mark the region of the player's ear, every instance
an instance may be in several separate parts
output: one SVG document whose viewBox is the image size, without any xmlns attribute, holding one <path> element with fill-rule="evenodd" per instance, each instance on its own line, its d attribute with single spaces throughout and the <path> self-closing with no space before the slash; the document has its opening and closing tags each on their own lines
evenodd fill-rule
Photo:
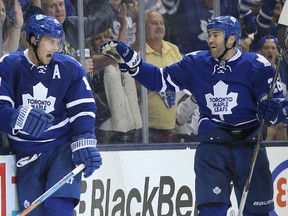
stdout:
<svg viewBox="0 0 288 216">
<path fill-rule="evenodd" d="M 228 48 L 232 48 L 234 45 L 235 43 L 236 45 L 236 36 L 232 34 L 231 34 L 228 39 L 227 42 L 227 46 Z"/>
<path fill-rule="evenodd" d="M 34 45 L 38 44 L 36 42 L 36 38 L 32 33 L 29 37 L 29 44 Z"/>
</svg>

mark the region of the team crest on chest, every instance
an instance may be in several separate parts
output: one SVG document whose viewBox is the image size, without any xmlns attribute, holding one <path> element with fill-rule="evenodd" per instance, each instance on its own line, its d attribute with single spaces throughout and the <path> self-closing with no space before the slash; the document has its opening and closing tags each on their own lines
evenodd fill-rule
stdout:
<svg viewBox="0 0 288 216">
<path fill-rule="evenodd" d="M 54 111 L 54 107 L 56 99 L 56 98 L 51 96 L 47 97 L 48 91 L 48 90 L 41 82 L 34 86 L 33 87 L 33 95 L 27 94 L 22 95 L 23 105 L 31 106 L 31 107 L 40 109 L 46 112 L 47 113 Z"/>
<path fill-rule="evenodd" d="M 228 85 L 224 83 L 224 82 L 220 80 L 217 84 L 213 86 L 213 94 L 210 93 L 205 95 L 207 106 L 211 111 L 212 115 L 219 115 L 220 119 L 224 121 L 224 115 L 231 114 L 232 114 L 232 108 L 233 108 L 238 105 L 237 104 L 238 93 L 232 92 L 231 91 L 228 95 Z"/>
</svg>

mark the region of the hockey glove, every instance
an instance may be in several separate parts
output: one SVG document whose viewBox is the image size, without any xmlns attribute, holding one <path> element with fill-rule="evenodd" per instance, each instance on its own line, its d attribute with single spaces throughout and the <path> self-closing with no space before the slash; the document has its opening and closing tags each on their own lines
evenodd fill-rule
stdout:
<svg viewBox="0 0 288 216">
<path fill-rule="evenodd" d="M 17 134 L 19 130 L 27 133 L 31 136 L 36 138 L 42 135 L 46 129 L 47 130 L 52 124 L 53 119 L 54 120 L 53 116 L 39 109 L 33 108 L 29 106 L 20 106 L 17 112 L 16 112 L 11 116 L 10 125 L 12 129 L 13 134 Z"/>
<path fill-rule="evenodd" d="M 73 141 L 70 146 L 72 151 L 72 159 L 75 164 L 75 165 L 79 165 L 83 162 L 86 166 L 84 172 L 84 177 L 86 178 L 92 175 L 94 171 L 98 169 L 102 164 L 102 158 L 96 146 L 97 145 L 97 141 L 95 135 L 87 133 L 87 134 L 82 135 L 74 137 L 72 140 Z"/>
<path fill-rule="evenodd" d="M 261 9 L 258 14 L 256 18 L 256 21 L 258 26 L 258 30 L 257 35 L 258 33 L 260 38 L 261 37 L 267 34 L 270 34 L 269 29 L 272 23 L 272 19 L 274 14 L 274 10 L 276 5 L 278 1 L 274 0 L 263 0 L 262 3 Z"/>
<path fill-rule="evenodd" d="M 102 54 L 110 57 L 117 61 L 119 64 L 119 68 L 121 72 L 126 72 L 131 71 L 131 69 L 137 68 L 140 64 L 142 60 L 139 54 L 134 50 L 127 44 L 120 41 L 114 40 L 110 40 L 102 45 L 101 46 L 101 50 Z"/>
<path fill-rule="evenodd" d="M 278 122 L 278 115 L 281 115 L 281 104 L 280 100 L 276 98 L 271 98 L 273 99 L 265 99 L 260 101 L 258 105 L 257 116 L 259 120 L 261 120 L 263 119 L 270 122 L 272 124 L 276 124 L 274 123 Z"/>
<path fill-rule="evenodd" d="M 253 15 L 254 14 L 250 13 L 246 15 L 243 18 L 244 26 L 244 30 L 247 35 L 254 34 L 257 32 L 257 27 L 256 20 Z"/>
</svg>

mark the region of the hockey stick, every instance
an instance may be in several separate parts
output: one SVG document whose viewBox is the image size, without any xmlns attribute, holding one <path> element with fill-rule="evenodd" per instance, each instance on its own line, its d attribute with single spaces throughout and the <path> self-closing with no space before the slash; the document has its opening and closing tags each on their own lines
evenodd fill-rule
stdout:
<svg viewBox="0 0 288 216">
<path fill-rule="evenodd" d="M 288 45 L 288 36 L 287 38 L 288 30 L 288 26 L 287 17 L 283 18 L 285 16 L 287 16 L 288 12 L 288 3 L 286 3 L 283 8 L 280 16 L 279 23 L 277 27 L 277 35 L 279 42 L 279 44 L 281 48 L 279 56 L 279 59 L 277 63 L 275 74 L 272 81 L 271 86 L 269 90 L 268 97 L 268 99 L 272 97 L 276 84 L 277 79 L 280 72 L 280 65 L 283 59 L 288 63 L 287 49 L 284 44 Z M 244 187 L 241 199 L 237 216 L 243 216 L 243 212 L 248 194 L 252 177 L 259 150 L 263 137 L 264 128 L 265 124 L 265 120 L 262 120 L 257 134 L 257 142 L 254 151 L 250 168 L 246 182 L 244 186 Z"/>
<path fill-rule="evenodd" d="M 43 194 L 34 201 L 30 206 L 16 216 L 25 216 L 29 213 L 44 201 L 48 198 L 55 192 L 59 189 L 66 183 L 75 176 L 79 173 L 85 168 L 85 164 L 81 164 L 78 166 L 73 170 L 61 179 L 56 183 L 49 189 Z"/>
</svg>

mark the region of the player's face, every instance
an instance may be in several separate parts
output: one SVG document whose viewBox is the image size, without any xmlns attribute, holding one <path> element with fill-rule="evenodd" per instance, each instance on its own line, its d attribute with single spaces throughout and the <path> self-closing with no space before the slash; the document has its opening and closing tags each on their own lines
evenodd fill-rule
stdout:
<svg viewBox="0 0 288 216">
<path fill-rule="evenodd" d="M 64 0 L 49 0 L 44 4 L 45 14 L 45 15 L 52 16 L 56 18 L 62 25 L 66 18 L 66 12 Z"/>
<path fill-rule="evenodd" d="M 165 25 L 164 20 L 161 14 L 155 11 L 146 15 L 146 39 L 149 41 L 157 40 L 161 39 L 162 40 L 164 38 L 165 34 Z"/>
<path fill-rule="evenodd" d="M 39 59 L 40 60 L 42 64 L 46 65 L 50 63 L 55 52 L 58 52 L 61 45 L 61 39 L 49 37 L 45 37 L 43 36 L 40 41 L 38 45 L 37 52 Z"/>
<path fill-rule="evenodd" d="M 212 57 L 217 58 L 221 56 L 225 50 L 225 34 L 223 31 L 215 30 L 212 30 L 208 31 L 208 45 L 210 49 L 211 55 Z"/>
<path fill-rule="evenodd" d="M 278 54 L 278 50 L 276 45 L 273 39 L 268 39 L 263 45 L 261 49 L 260 48 L 259 53 L 263 55 L 271 64 L 275 65 L 275 62 Z"/>
</svg>

